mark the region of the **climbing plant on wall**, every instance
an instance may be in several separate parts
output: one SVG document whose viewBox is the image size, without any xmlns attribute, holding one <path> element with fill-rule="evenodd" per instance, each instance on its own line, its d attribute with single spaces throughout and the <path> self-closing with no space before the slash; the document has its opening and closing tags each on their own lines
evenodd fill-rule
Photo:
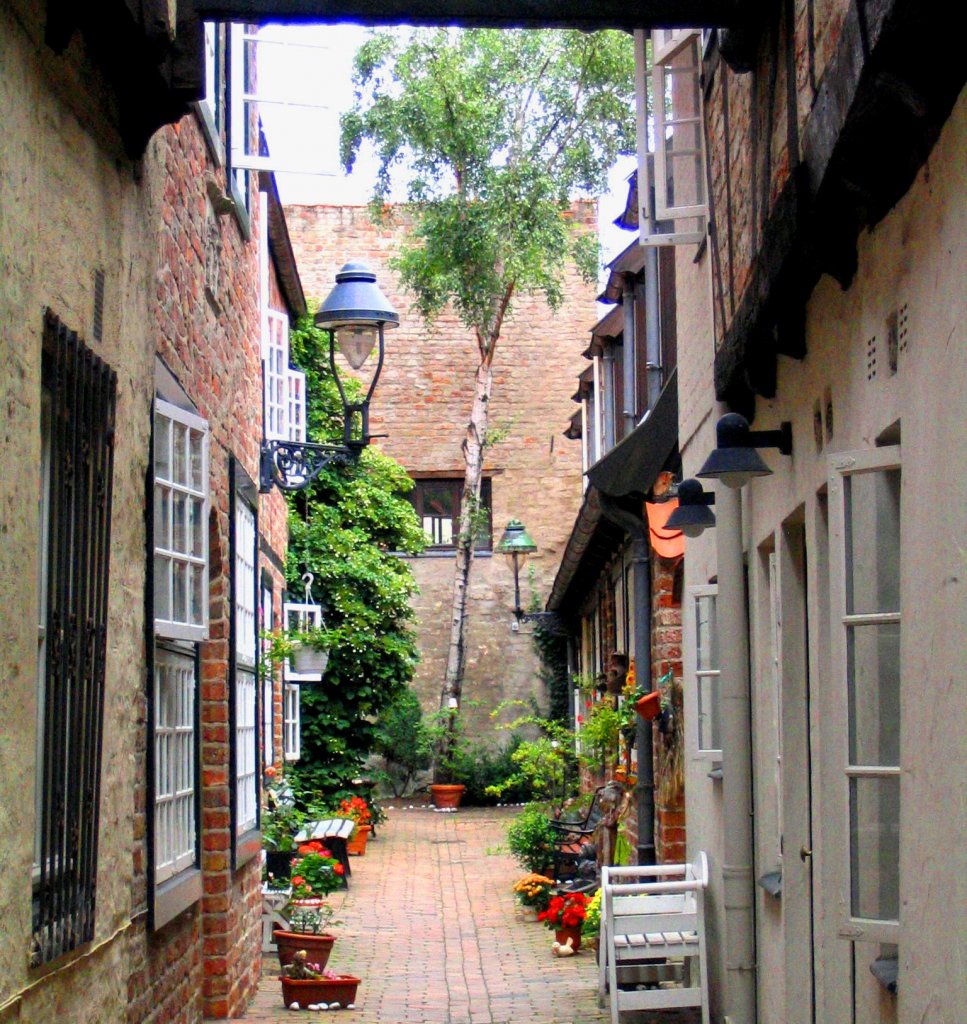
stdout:
<svg viewBox="0 0 967 1024">
<path fill-rule="evenodd" d="M 289 496 L 290 541 L 286 572 L 290 592 L 301 593 L 303 572 L 313 573 L 313 596 L 324 605 L 331 654 L 323 683 L 302 689 L 302 758 L 290 772 L 297 788 L 303 795 L 336 795 L 357 775 L 375 743 L 375 719 L 412 677 L 418 659 L 410 600 L 416 588 L 407 562 L 393 552 L 416 553 L 424 546 L 423 535 L 408 496 L 413 484 L 399 464 L 372 446 L 364 450 L 357 466 L 330 465 L 307 490 Z M 308 437 L 315 442 L 342 441 L 341 404 L 328 364 L 328 336 L 305 318 L 293 328 L 289 342 L 293 362 L 306 371 L 308 400 Z"/>
</svg>

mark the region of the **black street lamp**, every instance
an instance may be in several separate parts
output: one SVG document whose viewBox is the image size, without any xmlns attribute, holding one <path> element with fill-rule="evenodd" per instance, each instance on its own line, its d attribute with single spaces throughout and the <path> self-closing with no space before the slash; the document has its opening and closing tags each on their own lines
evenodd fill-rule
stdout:
<svg viewBox="0 0 967 1024">
<path fill-rule="evenodd" d="M 330 462 L 337 461 L 355 463 L 369 442 L 369 405 L 380 375 L 384 358 L 384 330 L 399 326 L 399 317 L 377 285 L 375 273 L 362 261 L 351 261 L 336 274 L 336 284 L 315 315 L 315 324 L 329 332 L 329 350 L 330 366 L 343 405 L 344 435 L 342 444 L 321 444 L 280 440 L 262 441 L 260 464 L 260 492 L 267 493 L 274 485 L 285 491 L 304 490 Z M 363 366 L 378 342 L 378 359 L 374 374 L 364 397 L 360 402 L 349 402 L 335 361 L 336 347 L 353 369 L 358 370 Z"/>
<path fill-rule="evenodd" d="M 769 447 L 778 448 L 783 455 L 792 455 L 792 432 L 791 423 L 783 422 L 778 430 L 766 431 L 752 431 L 746 418 L 736 413 L 727 413 L 720 418 L 716 426 L 717 446 L 709 455 L 697 476 L 706 479 L 717 479 L 730 488 L 739 489 L 754 477 L 771 475 L 772 471 L 759 455 L 756 449 Z"/>
</svg>

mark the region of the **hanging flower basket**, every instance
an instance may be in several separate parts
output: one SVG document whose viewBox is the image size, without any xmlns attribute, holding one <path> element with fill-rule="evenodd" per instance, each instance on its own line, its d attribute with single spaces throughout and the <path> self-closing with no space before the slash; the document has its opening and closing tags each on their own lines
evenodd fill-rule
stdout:
<svg viewBox="0 0 967 1024">
<path fill-rule="evenodd" d="M 655 719 L 661 712 L 661 691 L 655 690 L 643 696 L 636 701 L 635 708 L 636 712 L 644 719 L 648 721 Z"/>
<path fill-rule="evenodd" d="M 290 659 L 293 672 L 304 679 L 310 676 L 315 676 L 321 680 L 327 668 L 329 657 L 329 651 L 312 647 L 302 644 L 297 644 L 294 648 Z"/>
</svg>

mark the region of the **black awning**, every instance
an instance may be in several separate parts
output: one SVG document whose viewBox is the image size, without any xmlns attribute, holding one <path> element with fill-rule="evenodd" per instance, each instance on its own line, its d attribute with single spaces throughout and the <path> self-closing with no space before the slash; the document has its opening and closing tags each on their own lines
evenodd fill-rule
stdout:
<svg viewBox="0 0 967 1024">
<path fill-rule="evenodd" d="M 632 432 L 587 471 L 589 482 L 602 493 L 611 497 L 620 497 L 635 493 L 646 494 L 676 448 L 678 434 L 677 369 L 672 374 L 662 391 L 654 408 Z"/>
</svg>

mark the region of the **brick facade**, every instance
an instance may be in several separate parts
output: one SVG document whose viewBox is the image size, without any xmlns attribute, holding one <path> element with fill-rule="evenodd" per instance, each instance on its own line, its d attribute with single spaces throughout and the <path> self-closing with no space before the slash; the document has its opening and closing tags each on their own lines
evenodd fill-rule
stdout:
<svg viewBox="0 0 967 1024">
<path fill-rule="evenodd" d="M 158 354 L 207 422 L 210 430 L 209 639 L 201 645 L 201 835 L 202 901 L 153 934 L 140 933 L 132 943 L 129 1022 L 197 1021 L 201 1015 L 225 1018 L 241 1014 L 255 992 L 260 968 L 261 912 L 259 857 L 233 867 L 232 768 L 233 723 L 229 666 L 232 607 L 230 545 L 230 461 L 233 457 L 252 480 L 258 481 L 258 452 L 262 430 L 261 325 L 258 244 L 258 193 L 252 180 L 250 233 L 233 214 L 217 216 L 207 195 L 206 180 L 215 179 L 224 190 L 224 172 L 216 165 L 198 120 L 191 116 L 155 135 L 148 153 L 163 169 L 164 188 L 154 311 Z M 285 581 L 279 568 L 287 542 L 285 501 L 277 490 L 259 500 L 260 575 L 271 579 L 276 616 L 280 610 Z M 150 813 L 142 786 L 136 800 L 135 886 L 144 906 L 148 897 L 145 813 Z M 142 724 L 138 748 L 137 777 L 143 779 L 151 742 Z M 272 267 L 270 274 L 272 305 L 285 309 Z M 277 741 L 281 743 L 281 691 L 276 698 Z"/>
<path fill-rule="evenodd" d="M 560 426 L 572 412 L 572 380 L 581 367 L 587 329 L 595 320 L 594 289 L 568 270 L 563 307 L 552 313 L 540 299 L 521 297 L 507 321 L 495 357 L 491 427 L 509 427 L 509 437 L 489 451 L 484 473 L 492 477 L 494 542 L 510 518 L 522 518 L 538 546 L 521 579 L 522 603 L 529 604 L 531 591 L 527 573 L 534 567 L 534 588 L 542 605 L 580 501 L 580 447 L 560 437 Z M 471 406 L 477 357 L 475 340 L 450 311 L 444 313 L 430 329 L 425 326 L 387 264 L 408 226 L 405 218 L 395 213 L 393 222 L 374 224 L 366 207 L 288 207 L 286 215 L 306 294 L 320 301 L 331 289 L 336 271 L 350 258 L 363 258 L 376 270 L 378 283 L 401 316 L 401 327 L 387 334 L 386 362 L 372 405 L 372 433 L 389 435 L 374 442 L 415 475 L 441 474 L 463 479 L 463 461 L 460 447 Z M 465 710 L 473 733 L 493 736 L 489 712 L 499 700 L 536 694 L 543 704 L 531 639 L 524 633 L 512 633 L 513 576 L 503 559 L 478 552 L 472 572 L 466 649 Z M 436 709 L 442 686 L 449 632 L 449 611 L 453 574 L 453 556 L 428 554 L 410 561 L 421 592 L 414 602 L 421 656 L 415 683 L 425 709 Z M 583 228 L 592 231 L 597 220 L 594 205 L 577 206 L 575 216 Z"/>
</svg>

